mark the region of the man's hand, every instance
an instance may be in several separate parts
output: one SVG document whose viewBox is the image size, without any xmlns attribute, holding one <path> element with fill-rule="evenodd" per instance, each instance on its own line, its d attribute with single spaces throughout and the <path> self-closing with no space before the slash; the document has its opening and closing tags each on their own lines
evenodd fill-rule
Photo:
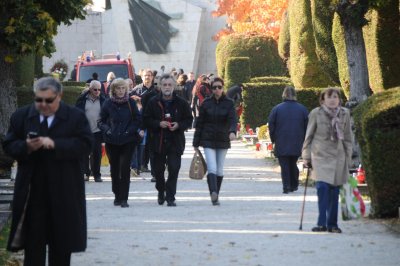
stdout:
<svg viewBox="0 0 400 266">
<path fill-rule="evenodd" d="M 231 132 L 229 135 L 230 142 L 231 141 L 232 141 L 236 139 L 236 137 L 235 133 Z"/>
<path fill-rule="evenodd" d="M 144 130 L 140 130 L 139 133 L 139 135 L 142 139 L 144 136 Z"/>
<path fill-rule="evenodd" d="M 29 138 L 29 136 L 26 140 L 27 145 L 28 149 L 28 153 L 34 152 L 35 151 L 41 148 L 43 145 L 40 137 L 34 138 Z"/>
<path fill-rule="evenodd" d="M 170 131 L 174 131 L 178 129 L 179 128 L 179 124 L 177 122 L 174 122 L 170 123 L 170 128 L 169 126 Z"/>
<path fill-rule="evenodd" d="M 44 150 L 45 149 L 54 149 L 55 145 L 54 141 L 51 138 L 47 137 L 41 137 Z"/>
<path fill-rule="evenodd" d="M 312 168 L 312 165 L 310 160 L 303 160 L 303 167 L 306 168 Z"/>
<path fill-rule="evenodd" d="M 160 127 L 163 128 L 168 128 L 170 124 L 169 123 L 168 121 L 160 121 Z"/>
</svg>

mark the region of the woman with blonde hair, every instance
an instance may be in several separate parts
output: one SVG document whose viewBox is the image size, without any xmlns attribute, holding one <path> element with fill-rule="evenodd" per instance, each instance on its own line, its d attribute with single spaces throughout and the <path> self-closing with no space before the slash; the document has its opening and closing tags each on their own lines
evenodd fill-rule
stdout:
<svg viewBox="0 0 400 266">
<path fill-rule="evenodd" d="M 339 187 L 347 182 L 349 174 L 349 167 L 351 163 L 352 148 L 352 144 L 350 120 L 350 113 L 348 109 L 341 107 L 340 94 L 340 90 L 336 88 L 327 88 L 321 93 L 320 100 L 321 106 L 312 110 L 310 114 L 302 154 L 305 167 L 312 168 L 311 177 L 316 180 L 316 187 L 317 191 L 319 216 L 318 217 L 317 226 L 312 228 L 312 232 L 322 232 L 326 231 L 334 233 L 341 233 L 342 231 L 338 226 L 337 220 L 338 216 L 338 207 Z"/>
<path fill-rule="evenodd" d="M 140 122 L 140 115 L 135 101 L 128 96 L 128 84 L 124 79 L 118 78 L 111 83 L 110 90 L 110 98 L 105 101 L 102 107 L 98 124 L 103 134 L 106 145 L 106 151 L 109 158 L 112 183 L 112 190 L 115 195 L 114 206 L 129 207 L 127 202 L 129 193 L 130 177 L 130 165 L 132 154 L 138 140 L 137 134 Z"/>
</svg>

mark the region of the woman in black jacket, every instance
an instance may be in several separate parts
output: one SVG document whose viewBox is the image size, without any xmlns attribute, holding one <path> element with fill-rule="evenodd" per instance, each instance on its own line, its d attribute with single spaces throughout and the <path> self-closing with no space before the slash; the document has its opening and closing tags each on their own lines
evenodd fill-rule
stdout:
<svg viewBox="0 0 400 266">
<path fill-rule="evenodd" d="M 127 202 L 129 193 L 130 177 L 130 163 L 134 148 L 138 140 L 138 131 L 140 123 L 140 114 L 134 100 L 129 98 L 128 93 L 128 84 L 124 79 L 118 78 L 111 83 L 110 98 L 105 101 L 102 107 L 100 115 L 100 120 L 98 124 L 103 133 L 106 146 L 106 151 L 109 158 L 112 183 L 112 190 L 115 195 L 114 206 L 129 207 Z M 139 135 L 144 133 L 139 131 Z"/>
<path fill-rule="evenodd" d="M 212 93 L 211 97 L 205 99 L 200 107 L 198 120 L 197 120 L 193 143 L 195 149 L 196 151 L 200 145 L 204 148 L 208 171 L 207 178 L 211 199 L 213 205 L 219 205 L 218 197 L 223 178 L 223 167 L 227 151 L 230 147 L 230 141 L 234 140 L 236 136 L 236 128 L 237 120 L 233 101 L 226 96 L 223 89 L 224 83 L 222 79 L 217 77 L 211 82 Z"/>
</svg>

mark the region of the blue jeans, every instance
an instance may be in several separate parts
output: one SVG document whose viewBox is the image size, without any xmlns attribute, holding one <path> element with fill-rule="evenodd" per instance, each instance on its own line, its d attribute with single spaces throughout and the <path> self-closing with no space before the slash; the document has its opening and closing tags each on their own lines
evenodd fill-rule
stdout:
<svg viewBox="0 0 400 266">
<path fill-rule="evenodd" d="M 133 170 L 134 169 L 140 170 L 142 165 L 144 149 L 145 146 L 143 145 L 137 145 L 133 153 L 130 166 Z"/>
<path fill-rule="evenodd" d="M 318 226 L 326 226 L 328 229 L 333 228 L 337 228 L 338 226 L 337 222 L 338 218 L 338 210 L 339 190 L 339 186 L 334 186 L 325 182 L 317 181 L 316 186 L 318 198 L 318 207 L 319 211 L 318 222 Z"/>
<path fill-rule="evenodd" d="M 224 176 L 223 169 L 225 159 L 228 149 L 220 149 L 204 148 L 204 152 L 207 165 L 207 170 L 209 174 L 214 174 L 217 176 Z"/>
</svg>

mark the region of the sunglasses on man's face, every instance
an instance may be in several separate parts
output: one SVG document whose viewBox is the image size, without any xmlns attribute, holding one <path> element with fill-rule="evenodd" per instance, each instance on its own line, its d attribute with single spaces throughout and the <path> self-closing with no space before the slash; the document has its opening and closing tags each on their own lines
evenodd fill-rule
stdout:
<svg viewBox="0 0 400 266">
<path fill-rule="evenodd" d="M 100 91 L 102 89 L 92 88 L 93 91 Z"/>
<path fill-rule="evenodd" d="M 218 89 L 222 89 L 224 87 L 221 85 L 215 85 L 217 86 L 212 86 L 213 91 L 214 90 Z"/>
<path fill-rule="evenodd" d="M 58 95 L 54 96 L 56 97 L 50 98 L 45 98 L 39 97 L 35 97 L 34 100 L 36 103 L 41 103 L 45 102 L 46 104 L 50 104 L 54 102 Z"/>
</svg>

